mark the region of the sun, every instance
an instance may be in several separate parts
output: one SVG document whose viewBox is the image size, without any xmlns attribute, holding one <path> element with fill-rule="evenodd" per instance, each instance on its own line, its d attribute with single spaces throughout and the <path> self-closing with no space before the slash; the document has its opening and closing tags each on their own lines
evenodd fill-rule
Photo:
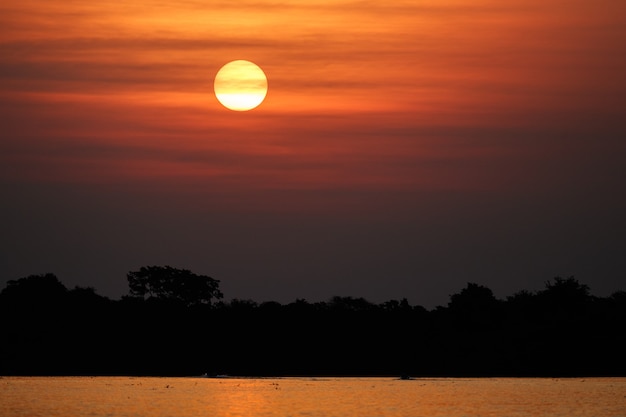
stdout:
<svg viewBox="0 0 626 417">
<path fill-rule="evenodd" d="M 254 63 L 244 60 L 236 60 L 226 64 L 217 72 L 214 82 L 214 88 L 215 94 L 219 102 L 227 108 L 236 111 L 247 111 L 256 108 L 262 103 L 266 96 L 268 88 L 267 79 L 262 69 Z"/>
</svg>

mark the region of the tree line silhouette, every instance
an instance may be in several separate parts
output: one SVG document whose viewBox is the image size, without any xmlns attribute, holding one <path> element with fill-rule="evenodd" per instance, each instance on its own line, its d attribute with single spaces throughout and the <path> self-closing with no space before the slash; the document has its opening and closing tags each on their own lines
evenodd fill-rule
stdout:
<svg viewBox="0 0 626 417">
<path fill-rule="evenodd" d="M 489 288 L 472 282 L 451 297 L 448 304 L 431 310 L 411 305 L 404 299 L 374 304 L 362 298 L 336 296 L 325 302 L 310 303 L 301 298 L 287 304 L 236 299 L 224 303 L 218 279 L 167 266 L 148 266 L 128 273 L 129 294 L 118 301 L 103 297 L 92 288 L 67 289 L 54 274 L 33 275 L 9 282 L 0 294 L 0 314 L 2 338 L 0 345 L 0 375 L 209 375 L 288 376 L 292 375 L 531 376 L 626 376 L 626 292 L 619 291 L 607 297 L 593 297 L 588 286 L 580 283 L 573 277 L 556 277 L 537 292 L 522 291 L 498 300 Z"/>
</svg>

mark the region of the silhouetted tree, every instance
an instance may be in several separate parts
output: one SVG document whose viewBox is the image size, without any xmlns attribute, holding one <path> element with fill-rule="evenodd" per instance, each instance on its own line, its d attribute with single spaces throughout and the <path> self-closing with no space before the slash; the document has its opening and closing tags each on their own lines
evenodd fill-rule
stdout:
<svg viewBox="0 0 626 417">
<path fill-rule="evenodd" d="M 258 305 L 259 310 L 265 312 L 279 313 L 282 310 L 283 306 L 279 303 L 275 301 L 266 301 Z"/>
<path fill-rule="evenodd" d="M 217 280 L 169 267 L 145 267 L 127 274 L 131 295 L 114 302 L 98 295 L 93 288 L 66 289 L 53 274 L 36 275 L 12 281 L 0 293 L 1 340 L 0 347 L 0 374 L 47 375 L 59 374 L 190 375 L 206 372 L 236 375 L 311 375 L 516 376 L 626 375 L 626 292 L 619 291 L 604 299 L 590 295 L 589 288 L 572 278 L 547 281 L 545 289 L 535 292 L 521 291 L 503 301 L 496 299 L 490 289 L 472 282 L 452 297 L 447 306 L 428 311 L 403 299 L 374 304 L 362 298 L 339 296 L 324 302 L 310 303 L 303 299 L 287 304 L 237 299 L 222 303 Z"/>
<path fill-rule="evenodd" d="M 461 312 L 467 312 L 482 311 L 491 309 L 498 303 L 491 289 L 474 283 L 468 283 L 466 287 L 460 293 L 452 295 L 449 302 L 448 307 L 453 310 Z"/>
<path fill-rule="evenodd" d="M 545 282 L 546 289 L 539 294 L 543 297 L 559 306 L 578 306 L 590 300 L 590 289 L 587 285 L 581 284 L 572 276 L 564 280 L 562 277 L 555 277 L 553 283 L 549 281 Z"/>
<path fill-rule="evenodd" d="M 511 296 L 507 296 L 507 301 L 511 303 L 515 303 L 526 304 L 530 302 L 531 300 L 535 298 L 535 294 L 527 290 L 522 290 L 517 292 Z"/>
<path fill-rule="evenodd" d="M 403 299 L 399 301 L 397 300 L 389 300 L 385 302 L 380 306 L 383 310 L 388 311 L 408 311 L 412 310 L 412 308 L 405 297 Z"/>
<path fill-rule="evenodd" d="M 248 299 L 241 299 L 235 298 L 230 301 L 229 306 L 232 309 L 239 311 L 251 311 L 257 308 L 258 307 L 258 303 L 252 300 Z"/>
<path fill-rule="evenodd" d="M 32 275 L 15 280 L 11 280 L 7 282 L 7 286 L 0 293 L 0 300 L 13 304 L 27 305 L 27 306 L 47 304 L 59 301 L 67 294 L 67 289 L 58 279 L 53 273 L 47 273 L 46 274 Z"/>
<path fill-rule="evenodd" d="M 613 293 L 609 298 L 609 300 L 622 310 L 622 314 L 626 312 L 626 291 L 621 291 L 621 290 Z"/>
<path fill-rule="evenodd" d="M 546 288 L 537 294 L 540 303 L 540 307 L 543 311 L 545 316 L 556 322 L 566 322 L 576 326 L 578 321 L 584 317 L 593 302 L 593 298 L 590 294 L 589 286 L 579 283 L 573 276 L 566 279 L 559 277 L 555 277 L 554 282 L 546 281 Z"/>
<path fill-rule="evenodd" d="M 197 275 L 186 269 L 178 269 L 167 266 L 150 266 L 142 267 L 137 271 L 132 271 L 127 274 L 127 278 L 131 296 L 142 298 L 153 298 L 161 300 L 181 302 L 186 305 L 209 304 L 215 299 L 220 299 L 224 297 L 219 288 L 219 281 L 204 275 Z"/>
<path fill-rule="evenodd" d="M 375 305 L 365 299 L 361 297 L 357 298 L 352 297 L 348 297 L 334 296 L 327 304 L 328 308 L 334 311 L 345 311 L 343 312 L 351 311 L 355 312 L 362 311 L 368 311 L 374 309 Z"/>
<path fill-rule="evenodd" d="M 93 308 L 100 307 L 110 302 L 110 300 L 104 296 L 98 295 L 94 287 L 83 287 L 77 286 L 67 292 L 69 303 L 77 308 L 82 308 L 89 309 Z"/>
</svg>

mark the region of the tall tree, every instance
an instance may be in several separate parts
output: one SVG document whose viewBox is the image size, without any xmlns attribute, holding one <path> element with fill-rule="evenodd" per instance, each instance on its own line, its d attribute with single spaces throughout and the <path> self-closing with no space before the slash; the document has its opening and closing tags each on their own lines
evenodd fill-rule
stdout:
<svg viewBox="0 0 626 417">
<path fill-rule="evenodd" d="M 173 268 L 169 266 L 149 266 L 142 267 L 137 271 L 132 271 L 127 274 L 127 278 L 131 296 L 143 298 L 151 298 L 181 302 L 187 305 L 210 304 L 215 299 L 220 299 L 224 297 L 219 288 L 219 281 L 208 276 L 195 274 L 188 270 Z"/>
</svg>

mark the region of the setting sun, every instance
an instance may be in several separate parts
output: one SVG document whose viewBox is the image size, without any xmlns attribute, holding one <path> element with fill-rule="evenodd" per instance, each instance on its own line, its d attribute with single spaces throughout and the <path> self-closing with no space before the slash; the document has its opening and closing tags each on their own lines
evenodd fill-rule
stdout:
<svg viewBox="0 0 626 417">
<path fill-rule="evenodd" d="M 262 103 L 267 93 L 267 79 L 262 69 L 255 64 L 251 62 L 243 60 L 236 60 L 228 63 L 221 68 L 216 75 L 214 83 L 215 94 L 220 103 L 229 109 L 237 111 L 247 111 L 257 107 Z"/>
</svg>

